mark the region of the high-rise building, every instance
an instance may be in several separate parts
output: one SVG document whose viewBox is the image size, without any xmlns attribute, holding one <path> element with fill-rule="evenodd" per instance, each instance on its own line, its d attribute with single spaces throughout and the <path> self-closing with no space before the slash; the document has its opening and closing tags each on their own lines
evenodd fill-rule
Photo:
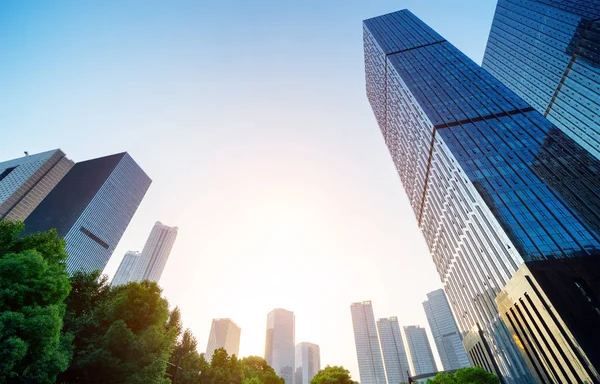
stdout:
<svg viewBox="0 0 600 384">
<path fill-rule="evenodd" d="M 353 327 L 359 370 L 361 384 L 387 384 L 380 343 L 373 311 L 372 304 L 370 301 L 351 303 L 351 311 Z"/>
<path fill-rule="evenodd" d="M 84 271 L 103 270 L 151 183 L 150 179 L 127 152 L 77 163 L 28 217 L 25 222 L 27 234 L 56 228 L 58 235 L 66 240 L 67 262 L 67 271 L 72 272 L 78 270 Z"/>
<path fill-rule="evenodd" d="M 318 345 L 306 342 L 303 342 L 296 345 L 295 360 L 295 373 L 294 384 L 310 384 L 311 380 L 320 370 L 320 349 Z"/>
<path fill-rule="evenodd" d="M 164 225 L 158 220 L 154 226 L 143 249 L 131 275 L 130 281 L 138 281 L 149 280 L 158 283 L 163 271 L 178 233 L 178 227 L 171 227 Z"/>
<path fill-rule="evenodd" d="M 210 362 L 215 350 L 222 348 L 226 350 L 229 356 L 235 355 L 239 355 L 239 348 L 241 332 L 241 328 L 229 318 L 224 318 L 220 319 L 213 319 L 210 332 L 205 356 L 207 361 Z"/>
<path fill-rule="evenodd" d="M 377 326 L 381 347 L 387 379 L 389 384 L 408 383 L 408 376 L 410 369 L 406 351 L 397 317 L 392 317 L 388 318 L 382 318 L 377 321 Z"/>
<path fill-rule="evenodd" d="M 483 67 L 563 131 L 595 156 L 600 158 L 600 71 L 600 5 L 599 1 L 569 0 L 499 0 L 497 6 L 483 62 Z"/>
<path fill-rule="evenodd" d="M 122 260 L 111 282 L 111 285 L 116 286 L 128 283 L 130 280 L 133 271 L 136 264 L 139 260 L 140 252 L 136 251 L 127 251 Z"/>
<path fill-rule="evenodd" d="M 555 126 L 508 88 L 408 11 L 404 10 L 364 21 L 364 39 L 367 95 L 432 256 L 460 330 L 470 347 L 466 350 L 472 362 L 479 357 L 492 363 L 490 370 L 502 376 L 507 383 L 533 383 L 533 378 L 509 330 L 500 318 L 495 298 L 525 261 L 600 255 L 600 161 Z"/>
<path fill-rule="evenodd" d="M 61 180 L 75 164 L 59 149 L 2 162 L 0 162 L 0 220 L 5 219 L 13 221 L 24 221 L 29 215 Z"/>
<path fill-rule="evenodd" d="M 404 326 L 404 332 L 411 370 L 413 375 L 419 375 L 429 373 L 436 372 L 437 368 L 425 328 L 421 328 L 420 326 Z"/>
<path fill-rule="evenodd" d="M 295 369 L 295 317 L 293 312 L 283 309 L 278 308 L 268 313 L 267 322 L 265 353 L 265 360 L 275 371 L 279 376 L 285 379 L 286 384 L 293 384 Z"/>
<path fill-rule="evenodd" d="M 455 370 L 464 367 L 472 366 L 467 355 L 455 320 L 443 289 L 439 289 L 427 294 L 427 300 L 423 302 L 423 305 L 436 347 L 442 363 L 443 370 Z"/>
</svg>

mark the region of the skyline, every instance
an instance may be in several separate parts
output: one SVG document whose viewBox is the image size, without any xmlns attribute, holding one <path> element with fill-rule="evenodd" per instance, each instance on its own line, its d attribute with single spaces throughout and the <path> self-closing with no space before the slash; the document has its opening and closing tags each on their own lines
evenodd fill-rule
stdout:
<svg viewBox="0 0 600 384">
<path fill-rule="evenodd" d="M 145 199 L 110 261 L 106 271 L 112 276 L 126 250 L 134 248 L 145 240 L 147 228 L 159 217 L 169 223 L 179 223 L 181 233 L 163 277 L 165 293 L 171 302 L 181 306 L 185 325 L 193 329 L 199 340 L 199 346 L 204 344 L 207 325 L 212 318 L 217 316 L 238 318 L 246 336 L 252 333 L 257 335 L 256 340 L 242 338 L 241 355 L 255 354 L 262 355 L 260 341 L 264 327 L 264 316 L 271 308 L 278 307 L 291 308 L 298 316 L 297 339 L 313 341 L 321 346 L 323 364 L 342 364 L 351 370 L 353 376 L 358 377 L 354 352 L 344 353 L 348 344 L 352 344 L 351 324 L 347 311 L 347 303 L 369 299 L 378 307 L 378 315 L 398 313 L 402 324 L 418 323 L 425 326 L 424 314 L 403 314 L 397 309 L 407 306 L 418 309 L 425 293 L 440 286 L 428 253 L 420 237 L 413 218 L 408 214 L 410 209 L 389 159 L 364 95 L 364 82 L 360 22 L 364 19 L 406 7 L 410 9 L 462 49 L 469 51 L 452 39 L 454 34 L 449 31 L 462 23 L 456 18 L 447 23 L 445 28 L 435 23 L 435 16 L 427 14 L 427 2 L 419 6 L 413 2 L 382 2 L 381 5 L 357 6 L 352 10 L 341 10 L 344 25 L 333 32 L 336 39 L 350 31 L 352 35 L 346 40 L 352 49 L 351 56 L 339 51 L 349 48 L 345 45 L 338 51 L 333 48 L 333 55 L 347 55 L 340 58 L 353 64 L 352 71 L 342 69 L 340 74 L 322 87 L 306 86 L 299 95 L 294 92 L 275 92 L 276 97 L 260 99 L 265 104 L 256 112 L 251 114 L 250 107 L 242 110 L 244 117 L 252 117 L 249 121 L 233 119 L 227 128 L 233 125 L 235 134 L 227 133 L 228 138 L 241 134 L 246 141 L 240 140 L 229 147 L 221 136 L 216 138 L 219 149 L 205 158 L 193 157 L 190 153 L 194 146 L 189 147 L 185 145 L 186 138 L 202 139 L 191 133 L 178 142 L 166 140 L 152 145 L 153 150 L 146 151 L 136 142 L 134 133 L 148 133 L 140 127 L 134 131 L 126 129 L 129 124 L 144 126 L 157 115 L 149 110 L 169 98 L 168 91 L 192 92 L 188 87 L 177 82 L 183 80 L 174 73 L 175 83 L 170 85 L 167 77 L 162 84 L 164 94 L 151 94 L 152 98 L 133 105 L 126 99 L 119 99 L 134 107 L 130 116 L 127 111 L 119 110 L 116 105 L 107 101 L 108 97 L 114 95 L 101 86 L 101 98 L 88 100 L 87 110 L 78 109 L 76 122 L 85 122 L 87 139 L 82 145 L 78 137 L 68 138 L 76 132 L 78 123 L 69 123 L 68 118 L 71 110 L 39 102 L 48 101 L 51 95 L 45 94 L 45 99 L 33 98 L 31 102 L 23 104 L 35 107 L 28 116 L 21 116 L 23 108 L 10 111 L 12 101 L 1 107 L 3 125 L 15 127 L 9 134 L 9 139 L 22 143 L 20 130 L 29 126 L 40 126 L 32 116 L 50 124 L 38 129 L 46 131 L 58 130 L 52 145 L 48 144 L 48 135 L 40 135 L 41 142 L 36 142 L 36 138 L 25 148 L 0 149 L 3 160 L 16 157 L 25 149 L 35 154 L 55 147 L 61 147 L 72 160 L 78 161 L 95 156 L 118 152 L 122 146 L 130 146 L 132 155 L 154 181 Z M 258 260 L 263 261 L 276 261 L 284 251 L 292 258 L 305 258 L 310 254 L 309 261 L 323 269 L 323 276 L 333 267 L 344 272 L 353 279 L 361 280 L 364 272 L 379 277 L 375 280 L 389 280 L 402 269 L 421 274 L 417 280 L 409 278 L 410 273 L 402 273 L 407 278 L 403 285 L 375 283 L 371 286 L 369 282 L 356 288 L 346 287 L 349 291 L 334 304 L 342 310 L 330 312 L 325 305 L 315 305 L 314 297 L 306 297 L 293 290 L 290 301 L 285 301 L 283 294 L 274 296 L 262 301 L 254 301 L 254 307 L 244 306 L 236 312 L 230 307 L 237 307 L 238 302 L 232 301 L 241 292 L 242 285 L 226 287 L 225 306 L 215 305 L 214 300 L 218 290 L 212 290 L 210 277 L 198 270 L 186 270 L 184 266 L 191 259 L 209 257 L 216 260 L 223 258 L 223 262 L 214 267 L 224 266 L 229 261 L 247 257 L 256 260 L 258 249 L 267 242 L 269 254 Z M 176 177 L 186 178 L 180 173 L 172 171 L 179 164 L 204 162 L 208 160 L 221 165 L 218 170 L 205 169 L 194 176 L 198 179 L 208 178 L 201 191 L 196 190 L 191 194 L 178 192 L 178 200 L 189 201 L 200 200 L 206 191 L 206 202 L 192 204 L 191 211 L 197 215 L 190 218 L 186 210 L 177 211 L 164 202 L 169 200 L 170 194 L 178 189 L 172 185 Z M 287 114 L 295 116 L 303 109 L 308 116 L 317 111 L 316 117 L 303 116 L 291 130 L 269 139 L 253 137 L 252 127 L 259 128 L 265 122 L 274 129 L 280 126 L 279 119 Z M 265 211 L 271 216 L 259 219 L 259 224 L 265 226 L 267 230 L 251 233 L 242 238 L 249 247 L 228 245 L 222 250 L 216 245 L 227 240 L 230 226 L 239 231 L 256 222 L 255 218 Z M 313 237 L 319 238 L 322 232 L 330 231 L 339 225 L 337 221 L 330 222 L 335 215 L 351 223 L 340 229 L 341 234 L 331 243 L 317 241 L 294 252 L 286 248 L 289 242 L 297 243 Z M 260 168 L 251 175 L 240 174 L 236 171 L 243 163 L 241 159 L 258 154 L 263 151 L 285 160 L 285 171 L 272 167 L 266 156 L 247 168 Z M 90 80 L 86 80 L 86 68 L 91 74 L 92 63 L 84 60 L 83 69 L 71 76 L 65 72 L 60 74 L 71 80 L 66 82 L 64 92 L 72 98 L 80 94 L 74 91 L 79 80 L 88 86 Z M 183 280 L 199 281 L 203 309 L 215 308 L 202 314 L 192 312 L 199 298 L 197 292 L 182 292 L 190 287 L 177 287 Z M 40 84 L 26 81 L 15 99 L 20 100 L 39 87 L 47 86 L 43 80 L 49 81 L 43 74 L 35 71 L 35 81 L 42 80 Z M 424 284 L 422 294 L 415 299 L 396 297 L 403 287 L 412 288 L 421 279 L 428 282 Z M 345 88 L 337 94 L 325 92 L 325 99 L 317 97 L 318 93 L 332 86 L 340 86 L 347 81 L 352 82 L 352 87 Z M 338 205 L 323 211 L 332 202 L 322 196 L 322 185 L 334 196 L 342 196 Z M 170 120 L 184 125 L 186 116 L 178 120 L 174 113 L 157 116 L 165 128 Z M 286 103 L 276 99 L 281 96 L 291 104 L 296 101 L 309 102 L 313 96 L 317 100 L 302 109 L 292 108 Z M 226 176 L 216 176 L 217 171 L 235 175 L 241 179 L 237 184 L 229 185 L 223 181 Z M 168 145 L 177 147 L 169 152 L 169 162 L 165 165 L 163 159 L 155 154 Z M 479 46 L 469 52 L 474 55 L 483 54 L 487 30 L 481 33 Z M 242 262 L 234 272 L 232 280 L 237 279 L 243 281 L 242 276 L 250 264 Z M 340 97 L 346 105 L 336 105 L 331 113 L 325 111 L 332 107 L 324 102 L 333 97 Z M 43 39 L 52 47 L 52 36 L 58 41 L 61 33 L 66 33 L 64 26 Z M 18 61 L 19 53 L 31 48 L 32 41 L 25 39 L 13 60 Z M 270 114 L 273 107 L 282 107 L 284 112 L 265 120 L 261 114 Z M 309 130 L 310 139 L 297 135 L 309 123 L 318 126 Z M 205 248 L 201 243 L 199 248 L 189 245 L 209 241 L 210 237 L 215 238 L 213 248 Z M 323 328 L 315 334 L 306 330 L 315 329 L 323 317 L 329 317 Z M 278 72 L 276 78 L 291 86 L 299 86 Z M 5 37 L 8 30 L 16 25 L 9 23 L 0 28 L 0 36 Z M 347 131 L 353 129 L 367 136 L 346 137 Z M 110 113 L 106 115 L 98 113 L 103 108 L 116 109 L 117 117 Z M 5 74 L 0 76 L 0 85 L 13 82 Z M 304 75 L 308 78 L 319 69 L 309 65 L 308 71 Z M 276 199 L 273 203 L 267 191 L 275 186 Z M 268 178 L 271 171 L 284 180 L 276 182 Z M 234 161 L 227 161 L 230 155 L 238 151 L 243 153 Z M 274 228 L 278 226 L 277 240 L 269 244 Z M 288 141 L 298 139 L 302 143 L 297 147 L 287 145 Z M 151 132 L 155 134 L 160 127 L 160 123 L 150 124 Z M 226 192 L 222 201 L 217 198 L 224 183 Z M 236 96 L 233 101 L 239 105 L 241 99 L 247 98 L 248 94 Z M 207 212 L 213 212 L 205 216 L 211 218 L 203 222 L 195 221 Z M 289 152 L 299 158 L 298 163 L 287 159 Z M 490 2 L 488 30 L 490 25 L 494 2 Z M 256 187 L 255 179 L 268 182 L 263 187 Z M 225 213 L 226 219 L 218 220 L 214 229 L 215 217 L 219 218 L 219 213 Z M 289 61 L 278 61 L 279 64 L 289 64 L 298 57 L 292 56 Z M 320 53 L 328 44 L 317 45 L 315 50 Z M 300 188 L 312 183 L 316 185 L 299 193 Z M 334 61 L 323 74 L 331 75 L 330 69 L 336 66 Z M 222 90 L 216 94 L 218 99 L 228 95 Z M 134 88 L 139 77 L 126 84 Z M 406 255 L 398 255 L 401 248 L 409 249 Z M 182 112 L 182 105 L 174 105 L 175 112 Z M 42 6 L 36 17 L 41 17 L 46 10 Z M 329 154 L 330 144 L 335 144 L 333 156 Z M 331 175 L 336 175 L 337 186 L 330 181 Z M 55 87 L 46 87 L 55 92 L 61 95 L 59 88 Z M 219 202 L 213 210 L 208 208 L 215 200 Z M 252 70 L 258 71 L 258 63 L 251 63 Z M 307 224 L 317 223 L 316 229 L 307 228 Z M 221 126 L 213 126 L 215 130 L 229 131 Z M 316 273 L 307 267 L 301 273 Z M 472 24 L 465 30 L 474 35 Z M 325 10 L 326 16 L 331 18 L 332 10 Z M 362 146 L 366 139 L 369 147 L 366 151 Z M 460 31 L 454 31 L 455 39 L 460 38 Z M 123 46 L 127 47 L 134 42 L 126 40 Z M 285 279 L 275 278 L 276 283 L 284 283 Z M 126 97 L 131 97 L 132 89 L 127 89 Z M 369 259 L 371 265 L 365 267 L 363 261 Z M 59 63 L 50 61 L 49 66 L 56 67 Z M 256 88 L 258 83 L 249 82 L 252 89 Z M 267 288 L 258 282 L 257 290 Z M 78 38 L 72 37 L 69 43 L 76 43 Z M 359 110 L 361 114 L 351 114 L 353 109 Z M 268 269 L 267 273 L 274 274 L 276 269 Z M 336 297 L 340 292 L 335 290 L 331 297 Z M 184 111 L 195 106 L 186 104 Z M 460 8 L 446 4 L 447 9 Z M 355 191 L 349 196 L 342 195 L 349 191 Z M 109 50 L 108 45 L 100 44 L 105 50 Z M 349 116 L 339 119 L 339 114 L 345 114 Z M 354 211 L 348 213 L 347 207 L 353 207 Z M 304 146 L 313 147 L 311 151 L 307 151 Z M 250 189 L 243 194 L 238 191 L 244 189 Z M 43 50 L 37 54 L 45 58 Z M 352 94 L 345 100 L 344 93 Z M 30 15 L 30 24 L 36 18 Z M 16 84 L 12 84 L 14 90 L 19 90 Z M 92 116 L 100 121 L 91 122 Z M 301 232 L 300 236 L 294 237 L 295 232 Z M 339 347 L 340 339 L 346 344 Z M 12 12 L 17 12 L 19 7 L 15 6 Z M 356 237 L 356 241 L 347 241 L 352 237 Z M 112 84 L 114 79 L 109 78 L 108 84 Z M 252 235 L 258 235 L 256 240 L 251 239 Z M 28 66 L 34 66 L 35 62 L 29 62 Z M 102 101 L 97 105 L 92 105 L 95 101 Z M 327 106 L 318 108 L 321 102 Z M 345 129 L 332 128 L 340 125 Z M 266 93 L 274 90 L 267 87 Z M 328 128 L 324 133 L 319 128 Z M 308 162 L 309 166 L 303 166 L 303 162 Z M 296 203 L 299 207 L 289 208 Z M 160 6 L 153 4 L 153 10 Z M 231 208 L 231 201 L 237 202 Z M 182 101 L 177 95 L 176 102 Z M 321 139 L 328 145 L 320 144 Z M 10 11 L 5 18 L 10 19 Z M 212 106 L 208 102 L 207 111 Z M 149 16 L 143 13 L 140 18 Z M 255 251 L 247 252 L 248 247 Z M 282 148 L 274 150 L 279 144 Z M 335 41 L 330 38 L 326 43 Z M 411 267 L 410 262 L 417 260 Z M 302 14 L 293 17 L 302 18 Z M 302 46 L 304 54 L 307 48 Z M 247 147 L 256 147 L 249 151 Z M 195 279 L 198 272 L 200 279 Z M 108 11 L 100 14 L 106 16 Z M 318 17 L 316 22 L 323 21 Z M 274 59 L 269 55 L 266 59 Z M 295 177 L 287 177 L 288 173 Z M 247 314 L 249 308 L 252 315 Z M 287 49 L 279 48 L 288 53 Z M 480 58 L 474 57 L 479 63 Z M 324 122 L 318 121 L 325 117 Z M 140 90 L 146 90 L 143 85 Z M 66 136 L 61 130 L 66 130 Z M 208 142 L 214 143 L 214 138 Z"/>
</svg>

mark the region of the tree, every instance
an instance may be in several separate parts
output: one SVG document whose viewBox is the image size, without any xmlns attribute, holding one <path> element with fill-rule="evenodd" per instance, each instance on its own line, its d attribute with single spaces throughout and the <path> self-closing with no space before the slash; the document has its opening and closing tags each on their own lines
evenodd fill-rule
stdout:
<svg viewBox="0 0 600 384">
<path fill-rule="evenodd" d="M 177 375 L 176 384 L 189 384 L 200 383 L 200 377 L 199 372 L 206 370 L 208 363 L 200 355 L 197 351 L 197 340 L 189 329 L 186 329 L 180 339 L 176 344 L 174 348 L 169 361 L 172 365 L 166 370 L 173 376 Z M 179 312 L 178 307 L 172 312 Z"/>
<path fill-rule="evenodd" d="M 129 384 L 170 383 L 165 374 L 168 360 L 180 330 L 179 313 L 169 312 L 167 300 L 161 297 L 161 290 L 156 283 L 145 281 L 141 283 L 132 283 L 116 287 L 108 287 L 105 278 L 99 277 L 98 271 L 90 274 L 77 273 L 70 280 L 75 288 L 68 299 L 65 328 L 75 335 L 75 352 L 73 362 L 67 371 L 59 377 L 58 383 L 124 383 Z"/>
<path fill-rule="evenodd" d="M 284 379 L 278 376 L 273 368 L 267 364 L 266 360 L 257 356 L 250 356 L 240 360 L 243 368 L 244 378 L 243 384 L 285 384 Z"/>
<path fill-rule="evenodd" d="M 0 221 L 0 383 L 54 383 L 58 374 L 67 368 L 71 358 L 71 335 L 62 332 L 65 307 L 64 301 L 70 290 L 69 280 L 65 265 L 66 258 L 65 243 L 54 230 L 20 237 L 25 228 L 22 222 Z"/>
<path fill-rule="evenodd" d="M 454 373 L 439 373 L 432 379 L 428 380 L 428 384 L 499 384 L 500 382 L 499 378 L 493 374 L 479 367 L 468 367 L 456 370 Z"/>
<path fill-rule="evenodd" d="M 311 381 L 311 384 L 358 384 L 357 382 L 352 380 L 349 371 L 345 369 L 341 366 L 327 366 L 321 370 L 315 375 Z"/>
</svg>

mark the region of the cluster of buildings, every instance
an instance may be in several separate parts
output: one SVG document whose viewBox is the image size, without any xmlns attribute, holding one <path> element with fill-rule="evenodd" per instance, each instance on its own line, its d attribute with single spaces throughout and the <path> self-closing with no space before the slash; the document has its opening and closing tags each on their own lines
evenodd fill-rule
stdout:
<svg viewBox="0 0 600 384">
<path fill-rule="evenodd" d="M 58 235 L 65 240 L 68 257 L 66 263 L 68 272 L 80 271 L 89 272 L 104 269 L 143 198 L 152 181 L 127 152 L 75 163 L 59 149 L 41 153 L 29 155 L 0 163 L 0 220 L 24 221 L 26 234 L 56 229 Z M 151 233 L 146 245 L 141 253 L 127 252 L 112 283 L 117 284 L 148 279 L 158 283 L 177 234 L 177 228 L 170 228 L 157 222 Z"/>
<path fill-rule="evenodd" d="M 409 377 L 438 372 L 438 367 L 435 361 L 430 343 L 425 328 L 415 325 L 400 327 L 397 317 L 381 318 L 375 321 L 372 303 L 368 301 L 352 303 L 351 310 L 353 327 L 361 384 L 396 384 L 409 382 Z M 462 339 L 443 290 L 440 289 L 427 294 L 428 299 L 423 304 L 428 322 L 442 363 L 442 370 L 449 371 L 471 366 L 469 359 L 461 342 Z"/>
<path fill-rule="evenodd" d="M 265 352 L 264 359 L 287 384 L 308 384 L 320 369 L 320 347 L 316 344 L 305 342 L 295 343 L 295 317 L 294 312 L 278 308 L 270 312 L 267 317 Z M 206 360 L 210 362 L 216 349 L 223 348 L 231 355 L 238 355 L 241 330 L 231 319 L 213 319 L 205 355 Z"/>
<path fill-rule="evenodd" d="M 600 2 L 580 0 L 499 0 L 481 68 L 407 9 L 363 21 L 366 93 L 437 269 L 471 363 L 496 374 L 506 383 L 600 383 L 600 331 L 600 222 Z M 374 324 L 370 324 L 369 331 L 359 338 L 367 345 L 375 344 Z M 380 364 L 374 360 L 373 374 L 379 384 L 384 381 Z"/>
</svg>

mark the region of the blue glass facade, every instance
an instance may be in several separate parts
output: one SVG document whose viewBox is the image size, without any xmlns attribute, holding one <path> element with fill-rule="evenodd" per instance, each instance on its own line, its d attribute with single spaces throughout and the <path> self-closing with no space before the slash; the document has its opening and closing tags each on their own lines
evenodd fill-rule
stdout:
<svg viewBox="0 0 600 384">
<path fill-rule="evenodd" d="M 106 265 L 151 183 L 150 179 L 127 152 L 77 163 L 25 221 L 26 233 L 45 231 L 55 228 L 60 236 L 66 240 L 67 262 L 67 271 L 72 272 L 79 270 L 89 272 L 97 269 L 102 271 Z"/>
<path fill-rule="evenodd" d="M 599 1 L 579 0 L 499 0 L 493 22 L 482 66 L 558 127 L 595 156 L 600 158 L 600 5 Z"/>
<path fill-rule="evenodd" d="M 367 95 L 433 258 L 461 331 L 465 334 L 479 328 L 489 348 L 495 368 L 509 383 L 529 383 L 533 380 L 509 332 L 500 319 L 495 298 L 524 261 L 555 259 L 600 254 L 600 220 L 598 203 L 600 196 L 600 161 L 593 156 L 498 80 L 480 67 L 408 11 L 404 10 L 364 21 L 364 39 Z"/>
</svg>

